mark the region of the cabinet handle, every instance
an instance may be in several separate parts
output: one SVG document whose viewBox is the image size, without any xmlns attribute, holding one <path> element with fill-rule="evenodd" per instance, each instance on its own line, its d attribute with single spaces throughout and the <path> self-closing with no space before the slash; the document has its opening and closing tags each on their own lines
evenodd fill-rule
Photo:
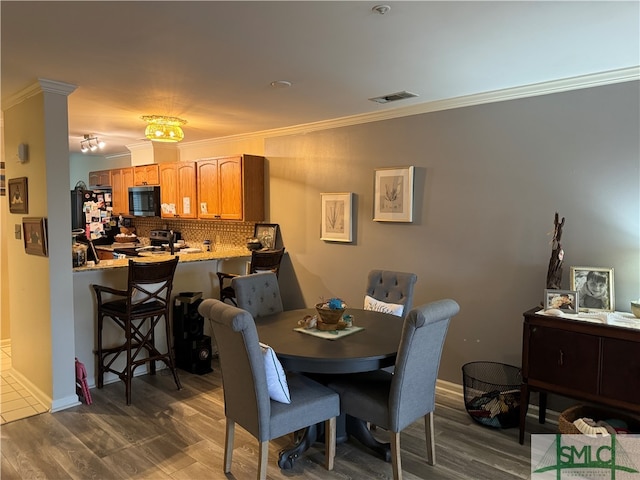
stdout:
<svg viewBox="0 0 640 480">
<path fill-rule="evenodd" d="M 564 360 L 564 354 L 562 350 L 559 350 L 559 357 L 558 364 L 559 366 L 563 366 Z"/>
</svg>

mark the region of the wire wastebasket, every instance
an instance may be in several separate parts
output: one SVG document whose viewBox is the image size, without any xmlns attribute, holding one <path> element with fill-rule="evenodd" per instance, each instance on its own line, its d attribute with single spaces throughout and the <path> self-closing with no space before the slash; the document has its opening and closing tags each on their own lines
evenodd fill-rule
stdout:
<svg viewBox="0 0 640 480">
<path fill-rule="evenodd" d="M 514 366 L 496 362 L 479 361 L 468 363 L 462 366 L 465 408 L 473 420 L 483 425 L 496 428 L 511 428 L 519 425 L 520 403 L 520 389 L 522 380 L 521 369 Z"/>
</svg>

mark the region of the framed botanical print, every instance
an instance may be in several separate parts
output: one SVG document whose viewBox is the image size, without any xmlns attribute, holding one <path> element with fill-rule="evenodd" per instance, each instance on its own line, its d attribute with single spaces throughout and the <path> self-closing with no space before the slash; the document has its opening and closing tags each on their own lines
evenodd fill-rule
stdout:
<svg viewBox="0 0 640 480">
<path fill-rule="evenodd" d="M 414 166 L 409 167 L 389 168 L 375 169 L 374 199 L 374 221 L 395 222 L 413 222 L 413 198 Z"/>
<path fill-rule="evenodd" d="M 352 209 L 353 193 L 321 193 L 321 240 L 340 242 L 352 242 Z"/>
</svg>

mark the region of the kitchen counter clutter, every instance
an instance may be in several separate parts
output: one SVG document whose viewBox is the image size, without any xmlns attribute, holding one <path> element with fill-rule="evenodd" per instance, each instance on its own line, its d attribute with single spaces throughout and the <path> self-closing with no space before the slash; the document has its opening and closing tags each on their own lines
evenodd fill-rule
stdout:
<svg viewBox="0 0 640 480">
<path fill-rule="evenodd" d="M 241 247 L 230 247 L 211 252 L 188 252 L 179 251 L 174 254 L 180 258 L 179 263 L 229 259 L 233 258 L 250 257 L 252 252 L 243 246 Z M 138 262 L 154 262 L 168 260 L 174 256 L 167 252 L 155 252 L 148 256 L 128 257 L 128 258 L 108 260 L 102 260 L 97 264 L 73 268 L 73 272 L 80 272 L 120 268 L 128 266 L 130 260 Z"/>
</svg>

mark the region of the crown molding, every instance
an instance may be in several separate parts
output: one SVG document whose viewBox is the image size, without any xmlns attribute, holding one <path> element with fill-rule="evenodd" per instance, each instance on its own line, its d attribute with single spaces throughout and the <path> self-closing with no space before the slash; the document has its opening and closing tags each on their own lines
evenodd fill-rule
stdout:
<svg viewBox="0 0 640 480">
<path fill-rule="evenodd" d="M 182 142 L 180 148 L 206 144 L 213 144 L 217 145 L 259 138 L 266 138 L 307 133 L 334 128 L 349 126 L 427 113 L 498 102 L 532 97 L 613 84 L 640 80 L 640 65 L 627 68 L 551 81 L 537 83 L 529 85 L 435 101 L 381 111 L 274 129 L 191 142 Z"/>
<path fill-rule="evenodd" d="M 40 78 L 39 77 L 38 81 L 9 97 L 6 102 L 2 105 L 2 109 L 5 110 L 14 106 L 42 92 L 59 94 L 67 96 L 76 90 L 77 86 L 72 84 Z"/>
</svg>

